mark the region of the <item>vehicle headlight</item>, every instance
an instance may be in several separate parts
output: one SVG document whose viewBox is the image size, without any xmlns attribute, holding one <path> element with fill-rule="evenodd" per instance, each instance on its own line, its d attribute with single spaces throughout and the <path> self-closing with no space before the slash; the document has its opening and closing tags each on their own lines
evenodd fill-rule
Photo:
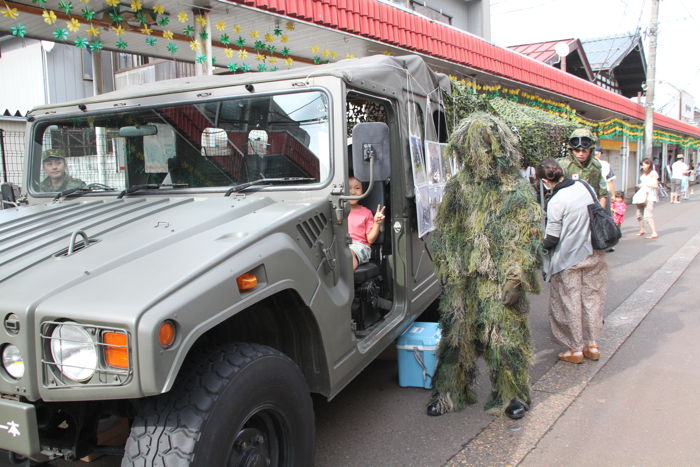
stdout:
<svg viewBox="0 0 700 467">
<path fill-rule="evenodd" d="M 95 344 L 90 334 L 83 329 L 82 327 L 70 324 L 58 324 L 51 333 L 51 352 L 53 360 L 63 375 L 77 382 L 82 382 L 91 378 L 96 370 L 98 360 L 98 356 Z"/>
<path fill-rule="evenodd" d="M 23 377 L 25 369 L 24 360 L 18 347 L 10 344 L 5 346 L 2 352 L 2 358 L 3 366 L 9 375 L 16 379 L 19 379 Z"/>
</svg>

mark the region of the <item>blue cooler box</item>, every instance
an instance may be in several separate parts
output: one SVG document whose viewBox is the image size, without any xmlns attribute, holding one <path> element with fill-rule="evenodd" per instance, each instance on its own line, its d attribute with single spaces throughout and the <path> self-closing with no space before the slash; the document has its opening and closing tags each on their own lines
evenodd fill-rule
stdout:
<svg viewBox="0 0 700 467">
<path fill-rule="evenodd" d="M 427 389 L 432 388 L 432 378 L 436 369 L 437 361 L 436 355 L 441 333 L 437 322 L 416 322 L 400 336 L 397 341 L 399 372 L 399 386 L 404 387 L 421 387 Z"/>
</svg>

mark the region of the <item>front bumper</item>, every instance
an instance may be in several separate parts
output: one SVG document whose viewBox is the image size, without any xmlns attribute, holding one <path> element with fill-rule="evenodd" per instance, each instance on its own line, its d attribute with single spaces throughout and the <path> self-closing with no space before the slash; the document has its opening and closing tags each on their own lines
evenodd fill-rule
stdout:
<svg viewBox="0 0 700 467">
<path fill-rule="evenodd" d="M 40 457 L 40 445 L 36 413 L 35 407 L 31 404 L 13 401 L 4 399 L 0 399 L 0 449 L 11 451 L 24 456 L 29 457 L 36 458 Z"/>
</svg>

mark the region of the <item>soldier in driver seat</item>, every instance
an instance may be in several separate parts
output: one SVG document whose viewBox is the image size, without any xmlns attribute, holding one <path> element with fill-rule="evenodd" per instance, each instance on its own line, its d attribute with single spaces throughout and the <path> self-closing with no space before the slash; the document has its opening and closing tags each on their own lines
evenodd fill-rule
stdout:
<svg viewBox="0 0 700 467">
<path fill-rule="evenodd" d="M 44 192 L 61 192 L 69 189 L 86 187 L 85 182 L 79 179 L 72 177 L 66 173 L 66 161 L 63 151 L 58 149 L 48 149 L 43 151 L 42 156 L 42 166 L 47 176 L 40 184 L 40 190 Z"/>
</svg>

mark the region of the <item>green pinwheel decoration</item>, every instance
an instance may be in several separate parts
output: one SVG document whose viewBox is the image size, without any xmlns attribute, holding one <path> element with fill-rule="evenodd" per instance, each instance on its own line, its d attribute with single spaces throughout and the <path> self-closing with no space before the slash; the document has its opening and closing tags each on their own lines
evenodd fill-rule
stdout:
<svg viewBox="0 0 700 467">
<path fill-rule="evenodd" d="M 69 33 L 67 29 L 61 28 L 56 28 L 53 32 L 53 36 L 56 40 L 63 41 L 67 39 L 69 35 Z"/>
<path fill-rule="evenodd" d="M 26 27 L 23 25 L 19 23 L 15 26 L 10 27 L 10 31 L 12 35 L 21 38 L 25 37 L 26 31 Z"/>
<path fill-rule="evenodd" d="M 89 42 L 88 40 L 80 36 L 75 39 L 74 44 L 76 47 L 80 48 L 85 49 L 89 46 Z"/>
</svg>

